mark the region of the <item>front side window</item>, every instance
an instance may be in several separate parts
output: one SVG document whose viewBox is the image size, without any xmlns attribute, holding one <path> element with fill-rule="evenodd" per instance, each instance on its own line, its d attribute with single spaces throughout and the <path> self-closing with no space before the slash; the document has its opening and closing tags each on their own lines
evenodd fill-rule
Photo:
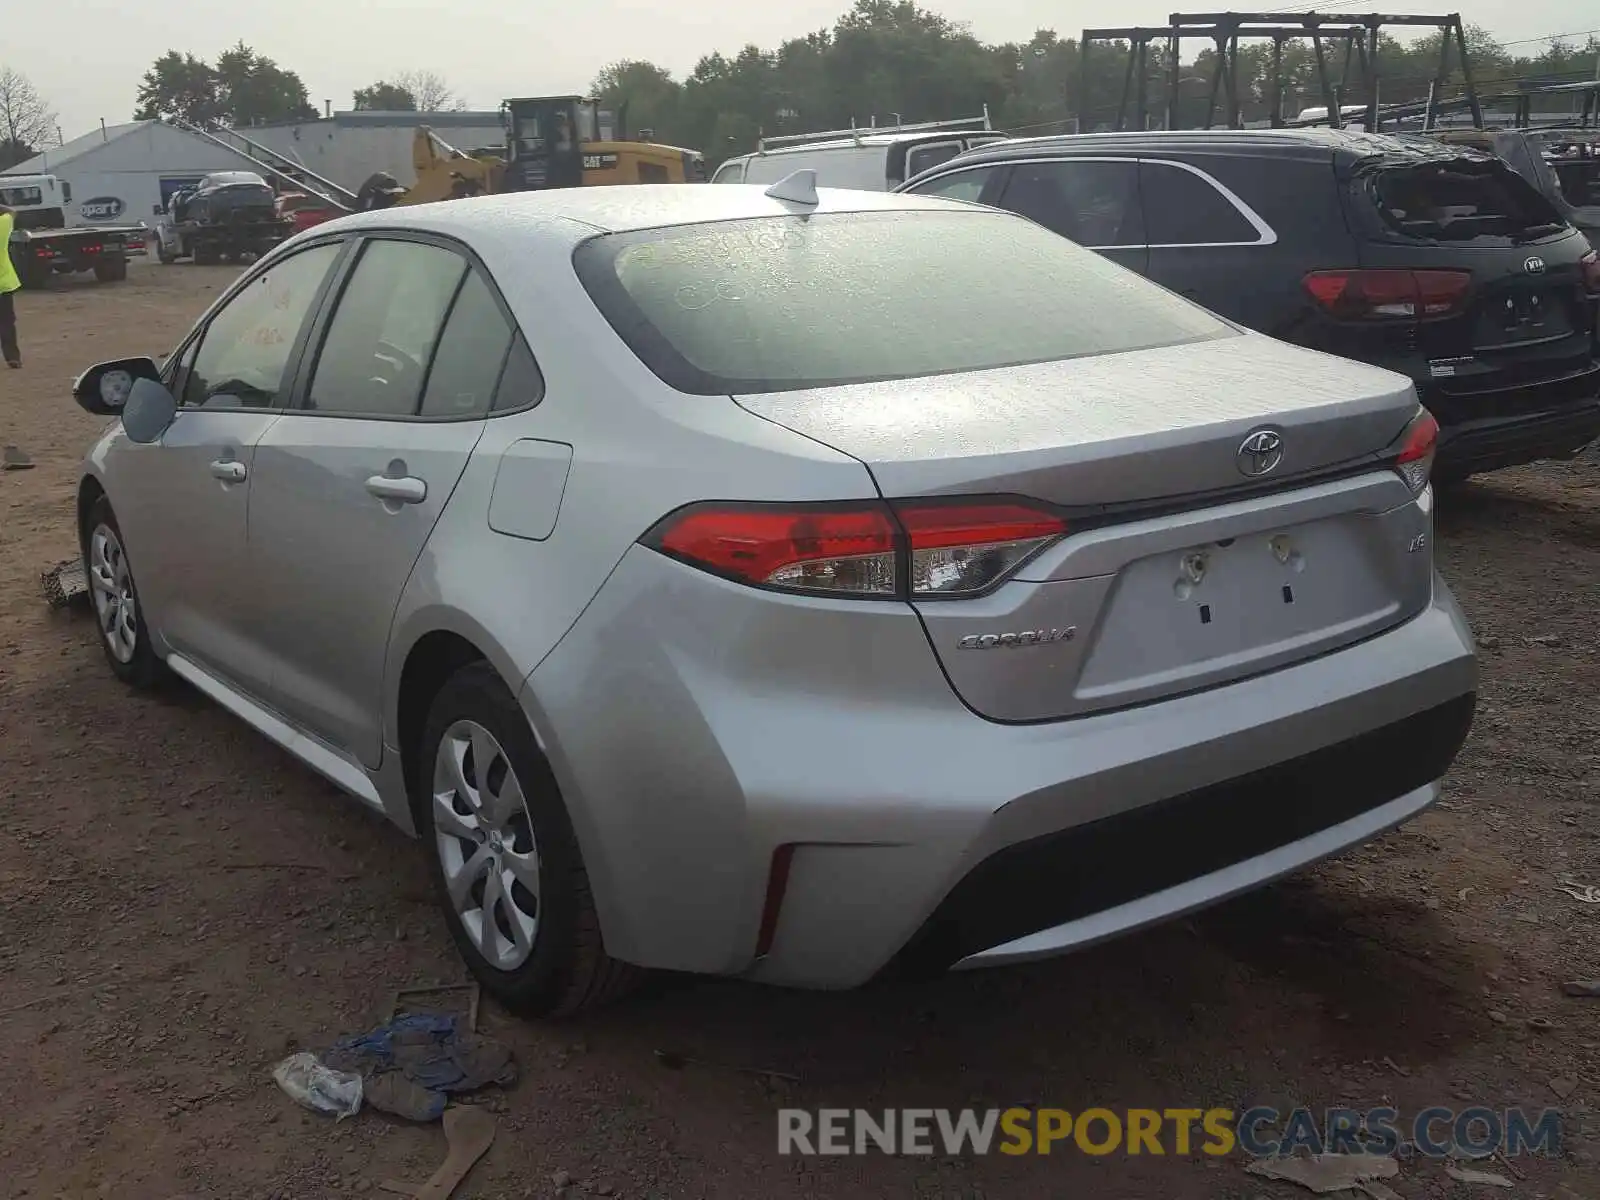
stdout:
<svg viewBox="0 0 1600 1200">
<path fill-rule="evenodd" d="M 430 361 L 448 310 L 469 268 L 465 260 L 452 250 L 426 243 L 381 239 L 369 241 L 344 288 L 324 338 L 307 395 L 306 407 L 314 411 L 395 417 L 416 415 Z"/>
<path fill-rule="evenodd" d="M 943 175 L 910 189 L 914 194 L 936 196 L 977 203 L 996 168 L 991 166 L 983 166 Z"/>
<path fill-rule="evenodd" d="M 744 160 L 731 160 L 719 166 L 712 179 L 712 183 L 742 183 L 744 178 L 745 164 Z"/>
<path fill-rule="evenodd" d="M 1056 161 L 1017 164 L 1000 200 L 1000 205 L 1086 247 L 1105 248 L 1144 245 L 1136 161 Z"/>
<path fill-rule="evenodd" d="M 1205 177 L 1170 163 L 1144 162 L 1141 167 L 1141 185 L 1148 243 L 1154 246 L 1255 243 L 1262 240 L 1262 234 L 1239 209 Z"/>
<path fill-rule="evenodd" d="M 1121 352 L 1236 335 L 1232 326 L 1103 257 L 1009 214 L 974 208 L 781 216 L 598 235 L 579 246 L 573 262 L 584 287 L 618 335 L 670 387 L 693 394 L 755 393 L 934 375 Z"/>
<path fill-rule="evenodd" d="M 245 285 L 209 321 L 193 361 L 181 382 L 181 401 L 185 406 L 271 408 L 281 404 L 291 354 L 321 287 L 342 248 L 338 242 L 315 246 L 280 260 Z"/>
</svg>

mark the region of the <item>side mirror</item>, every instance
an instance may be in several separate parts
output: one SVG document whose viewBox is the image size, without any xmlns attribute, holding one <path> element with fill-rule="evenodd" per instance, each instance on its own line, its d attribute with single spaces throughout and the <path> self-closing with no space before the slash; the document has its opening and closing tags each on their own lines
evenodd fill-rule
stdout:
<svg viewBox="0 0 1600 1200">
<path fill-rule="evenodd" d="M 122 412 L 136 381 L 141 379 L 159 382 L 160 372 L 155 360 L 146 357 L 105 361 L 89 368 L 74 381 L 73 396 L 77 403 L 88 412 L 95 415 L 116 415 Z"/>
<path fill-rule="evenodd" d="M 141 378 L 135 381 L 123 408 L 121 420 L 126 434 L 135 443 L 148 444 L 158 441 L 170 425 L 177 411 L 177 402 L 169 390 L 157 380 Z"/>
<path fill-rule="evenodd" d="M 152 206 L 152 213 L 157 216 L 161 215 L 163 211 L 163 208 L 161 204 L 156 204 Z"/>
</svg>

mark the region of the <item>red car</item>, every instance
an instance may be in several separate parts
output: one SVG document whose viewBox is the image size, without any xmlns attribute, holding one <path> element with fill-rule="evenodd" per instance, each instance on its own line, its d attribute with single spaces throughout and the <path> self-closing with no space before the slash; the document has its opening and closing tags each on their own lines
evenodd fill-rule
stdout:
<svg viewBox="0 0 1600 1200">
<path fill-rule="evenodd" d="M 300 192 L 287 192 L 279 195 L 274 206 L 279 216 L 288 216 L 292 219 L 296 233 L 310 228 L 341 215 L 338 211 L 331 208 L 321 198 Z"/>
</svg>

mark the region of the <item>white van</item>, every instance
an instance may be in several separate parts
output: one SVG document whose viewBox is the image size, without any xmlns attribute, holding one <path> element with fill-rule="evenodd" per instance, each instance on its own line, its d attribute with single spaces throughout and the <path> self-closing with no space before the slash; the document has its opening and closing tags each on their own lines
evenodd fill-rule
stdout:
<svg viewBox="0 0 1600 1200">
<path fill-rule="evenodd" d="M 992 130 L 986 110 L 979 118 L 887 127 L 874 126 L 762 139 L 756 152 L 731 158 L 722 163 L 709 182 L 715 183 L 773 183 L 801 169 L 815 169 L 819 186 L 887 192 L 923 171 L 947 161 L 971 147 L 1005 139 L 1007 135 Z"/>
</svg>

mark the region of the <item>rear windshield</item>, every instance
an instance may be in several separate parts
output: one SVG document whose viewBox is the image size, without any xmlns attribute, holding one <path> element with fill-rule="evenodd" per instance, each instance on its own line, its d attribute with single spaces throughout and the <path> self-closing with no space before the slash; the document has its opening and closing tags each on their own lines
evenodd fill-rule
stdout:
<svg viewBox="0 0 1600 1200">
<path fill-rule="evenodd" d="M 634 353 L 669 386 L 701 395 L 767 392 L 916 377 L 1129 351 L 1234 335 L 1236 331 L 1217 317 L 1025 219 L 997 212 L 924 210 L 769 217 L 601 235 L 580 245 L 574 256 L 576 271 L 597 306 Z"/>
<path fill-rule="evenodd" d="M 1434 242 L 1467 242 L 1488 239 L 1501 242 L 1526 240 L 1563 231 L 1566 227 L 1563 217 L 1527 180 L 1500 162 L 1461 161 L 1423 164 L 1379 171 L 1371 182 L 1371 194 L 1387 224 L 1407 237 Z"/>
</svg>

